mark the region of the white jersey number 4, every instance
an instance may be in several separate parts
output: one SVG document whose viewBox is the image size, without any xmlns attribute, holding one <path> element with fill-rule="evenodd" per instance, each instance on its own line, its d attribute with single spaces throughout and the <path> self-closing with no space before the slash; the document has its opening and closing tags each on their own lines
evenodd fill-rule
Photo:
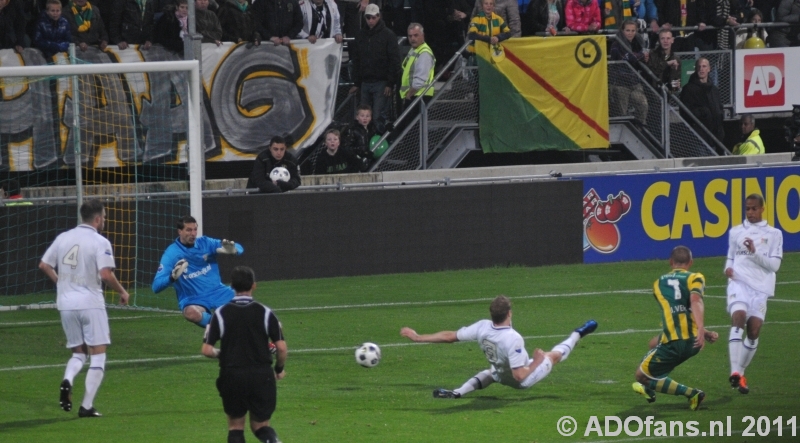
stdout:
<svg viewBox="0 0 800 443">
<path fill-rule="evenodd" d="M 78 253 L 81 246 L 77 245 L 72 246 L 62 259 L 62 263 L 69 266 L 74 270 L 78 265 Z"/>
</svg>

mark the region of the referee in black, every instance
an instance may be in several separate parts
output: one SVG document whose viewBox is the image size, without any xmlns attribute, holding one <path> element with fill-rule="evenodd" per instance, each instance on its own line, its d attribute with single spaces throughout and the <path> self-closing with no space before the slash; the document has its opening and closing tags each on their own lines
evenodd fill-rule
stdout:
<svg viewBox="0 0 800 443">
<path fill-rule="evenodd" d="M 276 432 L 269 425 L 269 420 L 276 407 L 276 381 L 285 377 L 284 366 L 287 356 L 287 348 L 279 321 L 270 308 L 253 300 L 251 293 L 256 287 L 254 271 L 250 267 L 238 266 L 232 270 L 231 285 L 237 295 L 231 301 L 217 310 L 206 330 L 202 352 L 206 357 L 219 359 L 220 371 L 216 384 L 228 419 L 228 443 L 244 443 L 245 416 L 249 410 L 251 429 L 261 443 L 279 443 Z M 270 342 L 274 343 L 276 351 L 276 363 L 273 371 Z M 221 339 L 221 349 L 215 349 L 214 344 Z"/>
</svg>

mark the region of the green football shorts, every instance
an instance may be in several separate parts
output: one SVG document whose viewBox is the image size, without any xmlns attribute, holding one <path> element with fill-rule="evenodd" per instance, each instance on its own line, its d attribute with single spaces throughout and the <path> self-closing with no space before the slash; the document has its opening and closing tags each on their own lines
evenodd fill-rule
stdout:
<svg viewBox="0 0 800 443">
<path fill-rule="evenodd" d="M 685 361 L 699 353 L 700 348 L 694 348 L 694 339 L 689 340 L 677 340 L 666 343 L 660 343 L 646 354 L 641 364 L 642 372 L 650 378 L 655 379 L 665 378 L 673 369 Z"/>
</svg>

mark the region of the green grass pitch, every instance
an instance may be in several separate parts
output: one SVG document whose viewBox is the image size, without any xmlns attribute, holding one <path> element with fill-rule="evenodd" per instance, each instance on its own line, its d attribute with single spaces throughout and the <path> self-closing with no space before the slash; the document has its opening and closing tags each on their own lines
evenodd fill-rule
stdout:
<svg viewBox="0 0 800 443">
<path fill-rule="evenodd" d="M 663 441 L 798 442 L 787 422 L 800 414 L 799 340 L 800 334 L 800 254 L 787 254 L 778 275 L 777 297 L 771 300 L 757 355 L 747 372 L 751 393 L 743 396 L 727 386 L 729 318 L 725 312 L 723 258 L 698 259 L 692 269 L 707 276 L 706 324 L 722 338 L 671 373 L 676 381 L 705 390 L 707 397 L 699 411 L 689 411 L 686 399 L 659 393 L 656 403 L 648 404 L 631 390 L 634 372 L 661 320 L 651 294 L 652 282 L 669 268 L 667 261 L 529 268 L 515 267 L 429 273 L 259 283 L 255 298 L 273 308 L 282 322 L 289 349 L 286 378 L 279 382 L 278 407 L 271 422 L 284 442 L 524 442 Z M 0 367 L 0 442 L 226 442 L 226 422 L 215 386 L 217 364 L 199 355 L 203 331 L 175 314 L 112 309 L 110 313 L 113 345 L 109 348 L 104 382 L 94 404 L 105 416 L 98 419 L 77 419 L 77 409 L 83 394 L 85 369 L 76 377 L 73 412 L 64 412 L 58 406 L 58 389 L 69 354 L 56 310 L 0 312 L 0 332 L 3 338 Z M 514 328 L 524 336 L 529 353 L 536 347 L 548 350 L 590 317 L 599 321 L 598 331 L 582 340 L 566 362 L 556 365 L 549 377 L 528 390 L 515 390 L 496 384 L 458 400 L 432 399 L 431 391 L 438 387 L 455 388 L 488 365 L 476 343 L 414 345 L 398 335 L 401 326 L 409 326 L 421 333 L 458 328 L 488 316 L 488 302 L 499 293 L 512 297 Z M 698 432 L 708 432 L 711 421 L 731 422 L 731 437 L 661 438 L 625 435 L 605 436 L 604 417 L 652 417 L 657 421 L 696 421 Z M 354 362 L 353 349 L 366 340 L 380 344 L 384 358 L 376 368 L 366 370 Z M 564 415 L 576 418 L 579 430 L 569 438 L 558 434 L 555 423 Z M 583 436 L 591 416 L 598 416 L 602 437 L 597 431 Z M 257 441 L 248 430 L 247 441 Z"/>
</svg>

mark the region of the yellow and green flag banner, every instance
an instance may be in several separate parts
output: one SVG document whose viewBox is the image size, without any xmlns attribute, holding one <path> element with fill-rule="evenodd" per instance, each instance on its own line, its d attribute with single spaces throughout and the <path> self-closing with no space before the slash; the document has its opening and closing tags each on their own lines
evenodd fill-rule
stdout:
<svg viewBox="0 0 800 443">
<path fill-rule="evenodd" d="M 524 152 L 538 150 L 571 150 L 609 147 L 608 79 L 605 36 L 579 36 L 551 38 L 538 37 L 509 39 L 495 47 L 483 42 L 475 42 L 479 69 L 480 116 L 480 139 L 484 153 Z"/>
</svg>

